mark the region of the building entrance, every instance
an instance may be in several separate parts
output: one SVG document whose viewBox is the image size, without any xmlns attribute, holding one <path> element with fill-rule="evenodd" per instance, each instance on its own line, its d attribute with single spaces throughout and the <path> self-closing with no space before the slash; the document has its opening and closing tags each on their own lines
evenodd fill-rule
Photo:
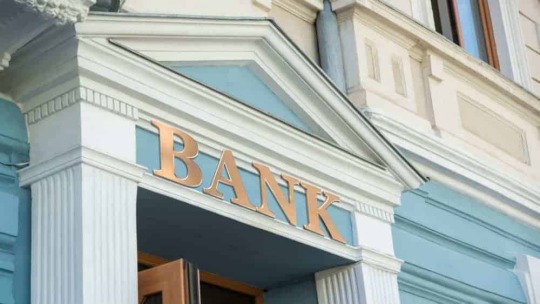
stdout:
<svg viewBox="0 0 540 304">
<path fill-rule="evenodd" d="M 263 290 L 249 285 L 197 269 L 194 265 L 184 260 L 178 260 L 170 262 L 162 258 L 142 253 L 139 253 L 139 304 L 146 304 L 263 304 Z"/>
</svg>

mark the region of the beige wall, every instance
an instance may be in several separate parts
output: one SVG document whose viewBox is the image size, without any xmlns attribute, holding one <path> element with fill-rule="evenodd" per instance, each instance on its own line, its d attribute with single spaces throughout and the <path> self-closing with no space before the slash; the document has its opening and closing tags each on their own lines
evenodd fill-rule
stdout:
<svg viewBox="0 0 540 304">
<path fill-rule="evenodd" d="M 520 15 L 520 23 L 526 46 L 526 53 L 532 80 L 531 85 L 531 91 L 540 97 L 540 1 L 536 0 L 518 0 Z"/>
<path fill-rule="evenodd" d="M 371 2 L 374 9 L 397 23 L 395 25 L 365 8 L 339 13 L 341 39 L 356 42 L 344 50 L 349 96 L 354 103 L 360 106 L 367 106 L 371 110 L 399 123 L 429 138 L 437 138 L 454 149 L 469 155 L 489 167 L 507 173 L 517 179 L 537 183 L 540 179 L 540 138 L 539 130 L 540 117 L 524 106 L 524 101 L 539 104 L 539 100 L 534 98 L 490 67 L 469 55 L 462 49 L 438 35 L 422 27 L 402 14 Z M 532 34 L 526 40 L 535 44 L 533 48 L 528 45 L 528 52 L 531 57 L 531 70 L 534 78 L 540 80 L 540 56 L 538 52 L 538 38 Z"/>
<path fill-rule="evenodd" d="M 274 18 L 276 22 L 308 57 L 318 64 L 318 50 L 316 29 L 314 24 L 315 20 L 309 20 L 313 18 L 302 18 L 279 6 L 274 4 L 270 12 L 270 16 Z"/>
</svg>

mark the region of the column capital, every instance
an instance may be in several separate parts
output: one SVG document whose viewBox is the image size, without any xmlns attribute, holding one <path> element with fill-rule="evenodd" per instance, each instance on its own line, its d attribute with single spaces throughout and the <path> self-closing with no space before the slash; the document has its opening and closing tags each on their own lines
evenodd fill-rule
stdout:
<svg viewBox="0 0 540 304">
<path fill-rule="evenodd" d="M 365 264 L 369 265 L 373 267 L 379 268 L 391 273 L 398 274 L 404 261 L 399 259 L 394 256 L 383 253 L 373 250 L 365 248 L 361 250 L 361 260 L 356 264 Z"/>
<path fill-rule="evenodd" d="M 44 161 L 32 165 L 19 171 L 20 177 L 20 186 L 24 187 L 30 185 L 35 182 L 74 166 L 81 164 L 85 164 L 97 168 L 138 183 L 142 178 L 146 168 L 128 161 L 122 160 L 92 149 L 84 147 L 78 147 Z"/>
<path fill-rule="evenodd" d="M 402 261 L 392 256 L 380 253 L 372 250 L 362 249 L 362 260 L 354 264 L 335 268 L 323 271 L 316 274 L 316 284 L 319 304 L 400 304 L 397 278 L 397 274 L 399 273 Z"/>
<path fill-rule="evenodd" d="M 514 268 L 514 272 L 518 277 L 527 298 L 527 304 L 540 304 L 540 259 L 535 257 L 526 255 L 522 255 L 517 257 L 516 264 Z"/>
</svg>

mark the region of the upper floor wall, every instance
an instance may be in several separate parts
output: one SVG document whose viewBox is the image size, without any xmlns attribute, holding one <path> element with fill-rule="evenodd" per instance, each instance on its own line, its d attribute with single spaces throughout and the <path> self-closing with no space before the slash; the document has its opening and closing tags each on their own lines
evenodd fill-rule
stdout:
<svg viewBox="0 0 540 304">
<path fill-rule="evenodd" d="M 498 58 L 501 64 L 499 68 L 502 74 L 513 80 L 537 96 L 540 96 L 540 2 L 533 0 L 503 1 L 498 0 L 487 0 L 491 20 L 489 20 L 493 28 Z M 387 0 L 380 0 L 430 29 L 435 31 L 434 11 L 432 5 L 433 0 L 409 0 L 405 1 Z M 515 58 L 522 55 L 524 58 Z"/>
</svg>

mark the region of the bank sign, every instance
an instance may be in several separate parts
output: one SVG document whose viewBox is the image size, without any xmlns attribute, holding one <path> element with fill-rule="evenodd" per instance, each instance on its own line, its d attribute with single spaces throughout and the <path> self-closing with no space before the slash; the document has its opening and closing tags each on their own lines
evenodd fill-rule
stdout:
<svg viewBox="0 0 540 304">
<path fill-rule="evenodd" d="M 260 214 L 303 229 L 322 236 L 327 236 L 335 241 L 353 245 L 351 213 L 332 205 L 340 200 L 339 196 L 292 176 L 281 174 L 282 186 L 276 179 L 267 165 L 253 161 L 251 165 L 258 174 L 238 168 L 232 151 L 224 148 L 219 159 L 200 152 L 198 145 L 194 138 L 182 130 L 154 120 L 151 124 L 157 129 L 158 134 L 139 128 L 137 130 L 137 162 L 148 168 L 149 172 L 156 176 L 170 181 L 182 186 L 196 189 L 210 196 L 248 209 Z M 182 143 L 175 141 L 175 138 L 180 139 Z"/>
</svg>

